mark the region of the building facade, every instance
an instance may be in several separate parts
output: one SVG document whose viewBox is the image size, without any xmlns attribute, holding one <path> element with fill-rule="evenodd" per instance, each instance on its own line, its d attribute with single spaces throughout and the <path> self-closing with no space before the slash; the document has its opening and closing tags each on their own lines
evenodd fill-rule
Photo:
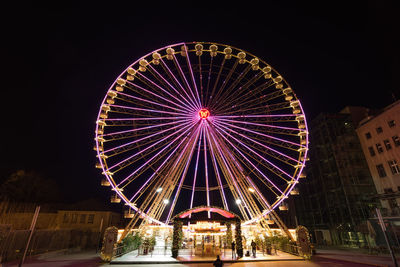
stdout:
<svg viewBox="0 0 400 267">
<path fill-rule="evenodd" d="M 382 213 L 387 216 L 400 216 L 400 128 L 400 100 L 383 109 L 379 114 L 367 118 L 361 121 L 357 131 L 362 147 L 365 156 L 376 188 L 377 194 L 382 206 Z"/>
<path fill-rule="evenodd" d="M 309 155 L 310 159 L 306 168 L 307 176 L 299 185 L 300 195 L 296 203 L 296 211 L 299 224 L 307 227 L 312 234 L 314 242 L 321 245 L 340 244 L 354 245 L 359 246 L 366 243 L 365 235 L 358 230 L 360 225 L 364 224 L 369 217 L 370 212 L 378 203 L 372 197 L 377 194 L 355 129 L 359 122 L 369 110 L 361 107 L 347 107 L 339 113 L 322 113 L 309 123 L 310 137 Z"/>
</svg>

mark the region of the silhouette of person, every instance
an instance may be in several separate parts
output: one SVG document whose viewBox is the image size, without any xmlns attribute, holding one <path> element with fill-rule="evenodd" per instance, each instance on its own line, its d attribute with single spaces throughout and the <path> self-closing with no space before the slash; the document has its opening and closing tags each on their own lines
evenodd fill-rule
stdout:
<svg viewBox="0 0 400 267">
<path fill-rule="evenodd" d="M 256 257 L 256 244 L 253 239 L 251 243 L 253 257 Z"/>
<path fill-rule="evenodd" d="M 232 259 L 236 259 L 235 246 L 236 245 L 234 241 L 231 243 L 232 255 Z"/>
<path fill-rule="evenodd" d="M 222 267 L 223 265 L 223 263 L 220 259 L 219 255 L 217 255 L 217 257 L 215 261 L 213 263 L 214 266 L 217 267 Z"/>
</svg>

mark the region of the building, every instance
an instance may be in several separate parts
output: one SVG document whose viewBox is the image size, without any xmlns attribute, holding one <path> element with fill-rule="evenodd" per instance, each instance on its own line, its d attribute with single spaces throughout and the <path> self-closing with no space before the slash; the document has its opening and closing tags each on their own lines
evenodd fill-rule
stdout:
<svg viewBox="0 0 400 267">
<path fill-rule="evenodd" d="M 355 130 L 360 120 L 366 116 L 368 109 L 361 107 L 347 107 L 339 113 L 321 113 L 309 123 L 310 137 L 309 155 L 310 159 L 306 168 L 307 178 L 301 181 L 299 185 L 300 196 L 296 202 L 296 211 L 299 224 L 307 227 L 313 237 L 313 241 L 319 244 L 333 245 L 343 244 L 359 246 L 367 243 L 364 234 L 359 231 L 360 225 L 364 224 L 369 217 L 370 212 L 378 203 L 373 198 L 376 192 L 357 134 Z"/>
<path fill-rule="evenodd" d="M 400 128 L 400 101 L 398 101 L 385 108 L 377 115 L 368 117 L 361 121 L 357 130 L 358 135 L 376 188 L 377 194 L 382 206 L 382 213 L 387 216 L 400 216 Z"/>
<path fill-rule="evenodd" d="M 122 223 L 122 216 L 118 213 L 107 211 L 87 211 L 65 210 L 57 210 L 57 218 L 56 229 L 76 229 L 89 230 L 93 232 L 103 232 L 107 227 L 112 226 L 121 227 Z"/>
</svg>

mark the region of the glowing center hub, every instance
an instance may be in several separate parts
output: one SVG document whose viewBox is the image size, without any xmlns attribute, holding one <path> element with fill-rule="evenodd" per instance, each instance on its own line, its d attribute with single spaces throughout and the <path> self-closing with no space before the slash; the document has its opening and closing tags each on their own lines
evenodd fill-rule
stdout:
<svg viewBox="0 0 400 267">
<path fill-rule="evenodd" d="M 201 119 L 207 119 L 209 117 L 210 113 L 207 109 L 203 108 L 199 111 L 199 115 Z"/>
</svg>

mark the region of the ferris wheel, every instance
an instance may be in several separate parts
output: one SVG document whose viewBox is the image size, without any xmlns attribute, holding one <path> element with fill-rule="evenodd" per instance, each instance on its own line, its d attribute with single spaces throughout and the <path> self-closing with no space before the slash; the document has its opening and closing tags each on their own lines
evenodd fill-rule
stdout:
<svg viewBox="0 0 400 267">
<path fill-rule="evenodd" d="M 167 225 L 176 213 L 199 206 L 217 206 L 240 215 L 246 225 L 266 218 L 275 208 L 287 209 L 286 197 L 298 193 L 296 186 L 300 177 L 304 177 L 303 169 L 307 160 L 308 138 L 306 119 L 300 102 L 290 86 L 280 74 L 264 61 L 249 53 L 228 45 L 205 42 L 186 42 L 171 45 L 156 50 L 140 58 L 124 70 L 108 90 L 100 107 L 96 124 L 95 148 L 98 160 L 96 167 L 100 169 L 105 177 L 101 185 L 110 186 L 113 192 L 111 202 L 123 202 L 129 207 L 128 214 L 136 214 L 152 223 Z"/>
</svg>

